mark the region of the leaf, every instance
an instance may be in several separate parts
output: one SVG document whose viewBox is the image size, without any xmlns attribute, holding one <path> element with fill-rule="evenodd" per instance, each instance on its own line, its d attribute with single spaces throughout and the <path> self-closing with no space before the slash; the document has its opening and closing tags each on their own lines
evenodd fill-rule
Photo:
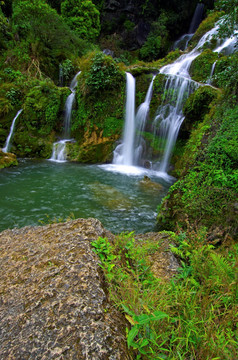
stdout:
<svg viewBox="0 0 238 360">
<path fill-rule="evenodd" d="M 125 316 L 126 318 L 130 323 L 130 324 L 134 326 L 134 325 L 138 323 L 130 316 L 126 314 Z"/>
<path fill-rule="evenodd" d="M 134 326 L 130 331 L 128 335 L 127 341 L 128 347 L 130 347 L 134 339 L 138 333 L 139 332 L 139 328 Z"/>
<path fill-rule="evenodd" d="M 156 321 L 162 319 L 166 317 L 170 317 L 165 313 L 160 311 L 157 311 L 153 313 L 153 319 L 151 320 Z"/>
</svg>

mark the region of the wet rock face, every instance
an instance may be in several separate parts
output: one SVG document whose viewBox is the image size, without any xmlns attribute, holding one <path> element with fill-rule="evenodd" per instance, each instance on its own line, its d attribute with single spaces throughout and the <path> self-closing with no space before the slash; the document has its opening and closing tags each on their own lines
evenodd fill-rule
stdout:
<svg viewBox="0 0 238 360">
<path fill-rule="evenodd" d="M 90 242 L 101 236 L 111 236 L 96 219 L 80 219 L 62 224 L 54 224 L 41 227 L 29 227 L 4 231 L 0 235 L 1 262 L 0 271 L 0 359 L 37 359 L 46 360 L 50 359 L 125 360 L 129 358 L 126 348 L 125 325 L 123 317 L 109 303 L 101 269 L 98 265 L 98 258 L 91 249 Z"/>
</svg>

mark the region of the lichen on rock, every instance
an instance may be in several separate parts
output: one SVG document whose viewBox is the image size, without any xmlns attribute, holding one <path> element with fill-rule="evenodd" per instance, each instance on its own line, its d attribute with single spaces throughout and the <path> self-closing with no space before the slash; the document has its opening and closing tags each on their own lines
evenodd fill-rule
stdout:
<svg viewBox="0 0 238 360">
<path fill-rule="evenodd" d="M 109 302 L 102 272 L 98 264 L 98 258 L 91 248 L 90 242 L 101 236 L 111 236 L 96 219 L 80 219 L 64 223 L 53 224 L 39 227 L 27 227 L 20 229 L 6 230 L 0 234 L 1 262 L 0 274 L 0 310 L 1 316 L 0 359 L 50 359 L 125 360 L 130 358 L 127 351 L 125 333 L 125 319 Z"/>
</svg>

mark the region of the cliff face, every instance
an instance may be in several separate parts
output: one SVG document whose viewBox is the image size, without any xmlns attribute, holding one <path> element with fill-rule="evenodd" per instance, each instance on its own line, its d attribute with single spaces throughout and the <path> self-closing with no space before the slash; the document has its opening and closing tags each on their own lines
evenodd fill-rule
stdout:
<svg viewBox="0 0 238 360">
<path fill-rule="evenodd" d="M 105 0 L 101 6 L 101 17 L 102 35 L 113 34 L 117 33 L 121 35 L 124 49 L 133 50 L 140 48 L 145 42 L 150 31 L 151 31 L 153 22 L 161 21 L 161 16 L 167 18 L 166 23 L 170 39 L 176 39 L 179 35 L 187 32 L 189 25 L 198 1 L 196 0 L 184 0 L 180 1 L 168 0 L 167 1 L 161 0 L 160 1 L 154 0 L 149 1 L 137 0 L 132 0 L 128 1 L 122 0 Z M 214 0 L 204 0 L 205 10 L 213 7 Z M 103 2 L 95 0 L 93 1 L 97 6 Z"/>
</svg>

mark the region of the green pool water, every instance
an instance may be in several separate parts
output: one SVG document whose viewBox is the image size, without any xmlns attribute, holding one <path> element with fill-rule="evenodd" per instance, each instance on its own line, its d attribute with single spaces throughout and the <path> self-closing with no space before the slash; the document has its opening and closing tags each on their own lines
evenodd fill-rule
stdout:
<svg viewBox="0 0 238 360">
<path fill-rule="evenodd" d="M 157 207 L 166 194 L 171 183 L 171 179 L 160 178 L 157 173 L 135 168 L 123 171 L 109 166 L 83 165 L 76 163 L 56 163 L 45 160 L 41 161 L 33 160 L 20 160 L 19 166 L 1 170 L 0 175 L 0 230 L 16 227 L 22 227 L 28 225 L 37 225 L 48 222 L 53 219 L 65 219 L 70 216 L 86 218 L 91 217 L 99 219 L 106 228 L 116 233 L 124 231 L 146 232 L 153 231 L 155 224 Z M 153 188 L 148 188 L 140 183 L 147 174 L 155 184 Z M 161 183 L 161 188 L 156 185 Z"/>
</svg>

